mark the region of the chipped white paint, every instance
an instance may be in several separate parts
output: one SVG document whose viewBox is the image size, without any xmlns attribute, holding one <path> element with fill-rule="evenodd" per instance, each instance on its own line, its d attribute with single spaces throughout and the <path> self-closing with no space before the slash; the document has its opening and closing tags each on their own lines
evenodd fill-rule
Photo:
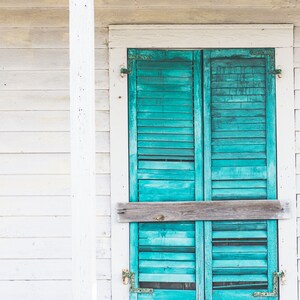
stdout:
<svg viewBox="0 0 300 300">
<path fill-rule="evenodd" d="M 72 205 L 72 266 L 73 300 L 97 300 L 96 270 L 96 222 L 95 218 L 96 212 L 95 197 L 96 193 L 95 184 L 95 67 L 94 6 L 94 0 L 70 0 L 70 83 L 71 105 L 71 167 L 72 189 L 71 193 Z"/>
</svg>

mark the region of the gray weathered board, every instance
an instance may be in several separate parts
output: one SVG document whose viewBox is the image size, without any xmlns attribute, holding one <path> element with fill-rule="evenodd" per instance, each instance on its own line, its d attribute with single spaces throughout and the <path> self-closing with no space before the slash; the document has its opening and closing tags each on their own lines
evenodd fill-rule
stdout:
<svg viewBox="0 0 300 300">
<path fill-rule="evenodd" d="M 119 222 L 164 222 L 177 221 L 228 220 L 259 220 L 282 219 L 289 219 L 289 209 L 287 204 L 281 204 L 281 202 L 277 200 L 231 200 L 229 201 L 212 201 L 190 202 L 142 202 L 118 203 L 117 210 Z"/>
</svg>

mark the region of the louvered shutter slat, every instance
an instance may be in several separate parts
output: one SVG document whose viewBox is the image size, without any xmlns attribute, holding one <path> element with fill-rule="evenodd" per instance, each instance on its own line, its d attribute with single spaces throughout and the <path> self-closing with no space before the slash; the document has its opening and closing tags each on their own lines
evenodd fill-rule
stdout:
<svg viewBox="0 0 300 300">
<path fill-rule="evenodd" d="M 276 158 L 272 156 L 274 145 L 270 141 L 274 136 L 275 128 L 273 119 L 276 112 L 269 109 L 275 106 L 274 90 L 269 86 L 270 76 L 270 58 L 275 56 L 270 49 L 267 55 L 253 56 L 249 50 L 220 50 L 218 51 L 205 51 L 204 55 L 205 73 L 205 102 L 206 108 L 205 125 L 209 124 L 204 136 L 206 155 L 206 198 L 216 200 L 236 200 L 267 199 L 276 195 L 276 170 L 269 171 Z M 255 221 L 233 222 L 226 221 L 222 222 L 208 222 L 206 226 L 206 259 L 209 267 L 206 271 L 209 278 L 206 282 L 207 299 L 251 299 L 254 290 L 272 290 L 271 275 L 276 269 L 276 262 L 273 256 L 276 248 L 276 236 L 274 232 L 276 225 L 273 221 Z M 272 125 L 267 125 L 269 121 Z"/>
<path fill-rule="evenodd" d="M 131 161 L 136 169 L 136 184 L 132 188 L 136 189 L 134 201 L 146 202 L 167 201 L 195 201 L 195 139 L 194 116 L 194 51 L 165 51 L 131 50 L 128 55 L 134 59 L 134 74 L 129 77 L 130 84 L 134 89 L 136 104 L 130 109 L 134 109 L 136 132 L 131 147 L 135 147 L 136 154 L 134 162 L 131 156 Z M 175 299 L 173 290 L 176 290 L 176 299 L 194 299 L 196 278 L 195 223 L 191 222 L 178 222 L 174 223 L 139 223 L 135 229 L 134 243 L 138 242 L 136 261 L 134 265 L 138 278 L 140 286 L 155 288 L 155 298 L 160 299 Z M 137 299 L 151 299 L 144 295 L 139 295 Z"/>
</svg>

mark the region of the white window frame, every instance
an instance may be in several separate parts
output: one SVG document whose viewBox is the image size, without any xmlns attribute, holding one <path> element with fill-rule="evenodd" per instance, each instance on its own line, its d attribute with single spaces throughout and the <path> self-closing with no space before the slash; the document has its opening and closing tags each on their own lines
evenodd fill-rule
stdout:
<svg viewBox="0 0 300 300">
<path fill-rule="evenodd" d="M 278 199 L 289 204 L 291 215 L 291 219 L 279 221 L 278 239 L 279 255 L 279 269 L 286 272 L 286 282 L 280 286 L 280 300 L 297 299 L 297 242 L 296 219 L 295 159 L 294 126 L 294 85 L 293 62 L 293 25 L 288 24 L 280 25 L 262 24 L 258 25 L 114 25 L 109 27 L 110 68 L 110 119 L 111 141 L 111 172 L 112 244 L 112 300 L 129 300 L 128 286 L 122 285 L 121 270 L 129 267 L 129 225 L 117 222 L 116 203 L 129 201 L 128 138 L 128 93 L 127 76 L 120 77 L 120 69 L 127 66 L 127 48 L 195 49 L 216 48 L 275 48 L 276 58 L 276 68 L 282 69 L 282 76 L 277 78 L 276 86 L 277 160 Z"/>
</svg>

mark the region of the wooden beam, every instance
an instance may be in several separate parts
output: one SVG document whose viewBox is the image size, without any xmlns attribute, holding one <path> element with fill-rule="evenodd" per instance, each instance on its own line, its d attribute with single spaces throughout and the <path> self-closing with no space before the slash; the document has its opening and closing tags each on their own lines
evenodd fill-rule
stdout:
<svg viewBox="0 0 300 300">
<path fill-rule="evenodd" d="M 287 205 L 283 205 L 277 200 L 231 200 L 227 201 L 213 201 L 191 202 L 143 202 L 121 203 L 118 204 L 117 210 L 119 222 L 164 222 L 177 221 L 226 220 L 258 220 L 281 219 L 287 219 L 289 210 Z"/>
<path fill-rule="evenodd" d="M 70 110 L 71 118 L 71 156 L 72 202 L 72 266 L 73 300 L 97 300 L 96 274 L 96 244 L 95 221 L 96 217 L 95 200 L 95 63 L 94 59 L 95 55 L 94 18 L 94 0 L 70 0 L 70 84 L 71 106 Z"/>
</svg>

